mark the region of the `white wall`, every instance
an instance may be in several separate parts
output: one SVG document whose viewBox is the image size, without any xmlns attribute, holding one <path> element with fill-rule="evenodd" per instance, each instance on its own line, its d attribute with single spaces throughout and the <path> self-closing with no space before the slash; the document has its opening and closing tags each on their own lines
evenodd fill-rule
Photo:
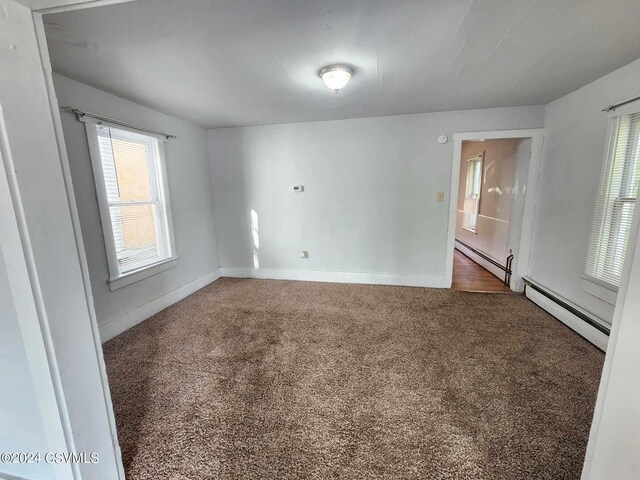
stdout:
<svg viewBox="0 0 640 480">
<path fill-rule="evenodd" d="M 519 244 L 524 206 L 524 192 L 526 187 L 531 139 L 492 139 L 484 141 L 464 141 L 462 144 L 456 224 L 456 239 L 461 240 L 493 258 L 504 265 L 511 249 L 516 255 Z M 466 192 L 468 160 L 484 153 L 480 203 L 475 233 L 463 228 L 464 216 L 464 204 Z M 505 273 L 498 269 L 498 276 L 503 277 Z M 512 219 L 516 226 L 512 227 Z"/>
<path fill-rule="evenodd" d="M 84 124 L 76 120 L 74 114 L 62 113 L 64 134 L 87 257 L 98 323 L 104 325 L 153 300 L 218 269 L 219 265 L 215 231 L 207 134 L 204 129 L 182 120 L 171 117 L 59 75 L 54 75 L 55 88 L 60 106 L 70 106 L 177 136 L 164 145 L 177 253 L 180 258 L 176 267 L 111 292 L 107 283 L 109 273 L 90 158 Z"/>
<path fill-rule="evenodd" d="M 260 269 L 296 271 L 354 272 L 408 276 L 424 276 L 423 285 L 442 285 L 445 269 L 449 192 L 453 142 L 441 145 L 436 142 L 437 135 L 471 131 L 534 128 L 543 126 L 543 107 L 510 108 L 451 112 L 210 130 L 209 139 L 212 158 L 214 197 L 221 266 L 231 268 L 253 268 L 256 250 Z M 255 247 L 251 229 L 251 210 L 257 213 L 259 247 Z M 292 185 L 304 184 L 305 193 L 292 193 Z M 446 202 L 436 203 L 436 193 L 446 192 Z M 299 258 L 301 249 L 309 251 L 309 259 Z"/>
<path fill-rule="evenodd" d="M 601 111 L 607 106 L 640 94 L 640 59 L 546 106 L 545 122 L 546 134 L 531 259 L 531 278 L 608 322 L 612 320 L 613 306 L 583 291 L 581 275 L 583 273 L 597 187 L 603 162 L 607 129 L 607 114 Z"/>
</svg>

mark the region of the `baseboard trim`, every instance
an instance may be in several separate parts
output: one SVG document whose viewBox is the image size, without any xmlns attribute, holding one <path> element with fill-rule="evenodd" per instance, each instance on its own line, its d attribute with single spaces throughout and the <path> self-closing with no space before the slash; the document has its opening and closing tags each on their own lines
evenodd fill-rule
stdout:
<svg viewBox="0 0 640 480">
<path fill-rule="evenodd" d="M 536 283 L 535 288 L 531 288 L 533 283 L 530 279 L 526 279 L 528 284 L 525 289 L 525 296 L 532 301 L 600 349 L 606 352 L 609 336 L 603 332 L 601 328 L 597 328 L 576 315 L 559 304 L 540 291 L 548 290 Z M 602 322 L 601 320 L 593 318 L 593 322 Z M 571 305 L 571 308 L 578 309 L 579 307 Z M 549 291 L 553 297 L 557 295 Z M 569 303 L 564 299 L 560 299 L 564 302 Z"/>
<path fill-rule="evenodd" d="M 444 275 L 413 275 L 340 272 L 298 270 L 264 269 L 242 268 L 228 268 L 224 267 L 220 269 L 222 277 L 269 279 L 345 283 L 371 284 L 439 288 L 450 288 Z"/>
<path fill-rule="evenodd" d="M 505 272 L 488 261 L 484 259 L 471 250 L 461 243 L 456 239 L 455 242 L 455 248 L 491 273 L 502 281 L 504 281 L 505 276 Z"/>
<path fill-rule="evenodd" d="M 221 277 L 221 269 L 217 269 L 171 291 L 99 326 L 100 338 L 101 342 L 104 343 L 173 304 L 177 302 Z"/>
</svg>

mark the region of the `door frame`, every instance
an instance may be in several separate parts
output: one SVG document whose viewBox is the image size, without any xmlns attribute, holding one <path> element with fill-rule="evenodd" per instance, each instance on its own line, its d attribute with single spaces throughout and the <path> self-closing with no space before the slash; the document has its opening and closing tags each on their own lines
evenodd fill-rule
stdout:
<svg viewBox="0 0 640 480">
<path fill-rule="evenodd" d="M 0 254 L 3 258 L 9 285 L 9 295 L 12 301 L 39 410 L 48 447 L 51 451 L 68 453 L 74 450 L 73 434 L 68 418 L 68 413 L 61 382 L 56 374 L 59 370 L 48 330 L 44 304 L 38 283 L 31 280 L 38 277 L 27 231 L 27 227 L 16 177 L 16 170 L 11 157 L 4 121 L 4 111 L 0 104 L 0 227 L 2 234 L 0 241 Z M 60 480 L 79 477 L 77 465 L 66 463 L 53 463 L 52 467 L 54 478 Z"/>
<path fill-rule="evenodd" d="M 41 265 L 31 252 L 31 239 L 35 236 L 26 229 L 29 218 L 23 206 L 23 201 L 12 161 L 10 137 L 0 120 L 0 169 L 0 195 L 4 200 L 1 211 L 4 224 L 12 227 L 3 232 L 2 253 L 12 261 L 6 268 L 12 290 L 11 295 L 17 311 L 21 334 L 31 370 L 50 451 L 78 453 L 76 440 L 92 438 L 97 434 L 108 434 L 110 438 L 108 453 L 114 458 L 96 463 L 95 478 L 111 478 L 124 480 L 125 476 L 118 443 L 116 427 L 93 300 L 88 267 L 63 133 L 60 112 L 53 84 L 51 63 L 44 28 L 43 15 L 126 2 L 131 0 L 9 0 L 19 8 L 27 8 L 33 23 L 21 26 L 27 35 L 35 37 L 38 51 L 34 54 L 27 48 L 19 53 L 42 69 L 46 98 L 38 99 L 36 103 L 48 110 L 53 127 L 52 132 L 40 132 L 39 136 L 46 135 L 57 147 L 57 151 L 52 151 L 50 161 L 58 161 L 62 175 L 64 195 L 66 199 L 80 272 L 78 281 L 82 282 L 91 335 L 91 343 L 82 346 L 74 360 L 96 366 L 100 377 L 94 390 L 89 395 L 95 407 L 106 415 L 106 430 L 100 430 L 88 422 L 71 423 L 69 413 L 77 406 L 76 398 L 89 397 L 71 388 L 63 388 L 62 375 L 65 371 L 56 354 L 57 341 L 51 333 L 51 324 L 42 297 L 42 289 L 37 270 L 46 269 L 48 265 Z M 85 478 L 79 463 L 62 463 L 54 466 L 55 478 Z M 69 337 L 74 334 L 73 330 L 68 330 Z"/>
<path fill-rule="evenodd" d="M 521 292 L 524 288 L 523 278 L 529 271 L 531 247 L 540 176 L 541 159 L 545 133 L 545 128 L 532 129 L 504 130 L 454 133 L 452 137 L 454 144 L 451 168 L 451 176 L 449 214 L 447 233 L 447 250 L 445 268 L 445 283 L 450 289 L 453 278 L 453 266 L 458 196 L 459 191 L 460 165 L 463 141 L 473 141 L 499 139 L 532 138 L 530 159 L 528 168 L 527 187 L 525 195 L 522 228 L 518 253 L 512 277 L 511 287 L 513 291 Z"/>
<path fill-rule="evenodd" d="M 46 14 L 89 8 L 120 3 L 124 0 L 93 1 L 89 0 L 84 3 L 65 5 L 32 11 L 32 16 L 39 49 L 41 63 L 45 79 L 45 85 L 52 118 L 64 184 L 80 267 L 81 274 L 93 338 L 93 347 L 97 361 L 100 366 L 100 381 L 102 389 L 102 396 L 108 421 L 109 431 L 112 440 L 113 454 L 117 468 L 118 480 L 124 480 L 125 476 L 118 439 L 115 418 L 105 366 L 97 316 L 95 310 L 87 259 L 81 229 L 78 211 L 66 146 L 63 133 L 61 116 L 53 81 L 53 73 L 46 36 L 43 17 Z"/>
</svg>

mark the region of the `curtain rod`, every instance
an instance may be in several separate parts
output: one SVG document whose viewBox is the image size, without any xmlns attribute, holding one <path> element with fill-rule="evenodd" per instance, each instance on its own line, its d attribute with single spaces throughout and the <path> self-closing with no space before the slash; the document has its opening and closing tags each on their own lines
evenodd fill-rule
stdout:
<svg viewBox="0 0 640 480">
<path fill-rule="evenodd" d="M 118 125 L 161 136 L 163 136 L 167 139 L 176 139 L 176 136 L 152 130 L 132 124 L 124 122 L 118 120 L 103 116 L 90 112 L 71 107 L 61 107 L 60 109 L 65 112 L 72 113 L 76 114 L 79 119 L 84 116 L 104 121 Z"/>
<path fill-rule="evenodd" d="M 609 112 L 614 111 L 619 107 L 632 103 L 638 100 L 640 100 L 640 96 L 635 96 L 637 97 L 634 97 L 619 103 L 611 105 L 602 110 L 604 111 L 602 112 Z"/>
</svg>

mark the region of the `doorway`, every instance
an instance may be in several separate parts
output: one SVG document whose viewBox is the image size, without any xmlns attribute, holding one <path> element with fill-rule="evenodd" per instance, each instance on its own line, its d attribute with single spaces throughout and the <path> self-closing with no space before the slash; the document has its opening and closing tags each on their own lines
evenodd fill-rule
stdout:
<svg viewBox="0 0 640 480">
<path fill-rule="evenodd" d="M 529 249 L 533 227 L 533 217 L 539 170 L 539 159 L 543 138 L 543 130 L 503 131 L 454 134 L 454 154 L 452 166 L 452 176 L 447 273 L 451 275 L 451 289 L 478 292 L 499 292 L 522 291 L 528 267 Z"/>
</svg>

